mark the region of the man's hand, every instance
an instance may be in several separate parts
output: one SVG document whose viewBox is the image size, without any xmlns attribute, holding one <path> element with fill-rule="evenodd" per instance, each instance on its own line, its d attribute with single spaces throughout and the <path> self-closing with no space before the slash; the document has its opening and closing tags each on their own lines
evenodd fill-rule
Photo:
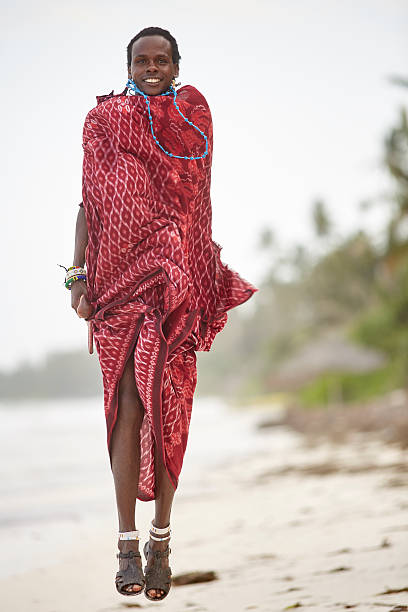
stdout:
<svg viewBox="0 0 408 612">
<path fill-rule="evenodd" d="M 93 310 L 92 306 L 87 298 L 87 293 L 86 282 L 82 280 L 77 280 L 72 284 L 71 289 L 71 305 L 72 307 L 80 318 L 88 318 L 92 314 Z"/>
</svg>

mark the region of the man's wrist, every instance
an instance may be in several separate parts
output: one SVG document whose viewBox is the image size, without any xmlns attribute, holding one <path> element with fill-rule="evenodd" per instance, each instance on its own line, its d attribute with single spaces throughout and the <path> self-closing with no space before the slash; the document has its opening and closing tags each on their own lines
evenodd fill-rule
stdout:
<svg viewBox="0 0 408 612">
<path fill-rule="evenodd" d="M 73 267 L 68 268 L 65 280 L 65 287 L 70 290 L 74 282 L 79 281 L 77 280 L 82 280 L 86 281 L 86 272 L 85 268 L 76 266 L 71 266 Z"/>
<path fill-rule="evenodd" d="M 71 283 L 71 287 L 76 283 L 84 283 L 86 287 L 86 280 L 81 278 L 82 279 L 77 279 L 72 281 Z"/>
</svg>

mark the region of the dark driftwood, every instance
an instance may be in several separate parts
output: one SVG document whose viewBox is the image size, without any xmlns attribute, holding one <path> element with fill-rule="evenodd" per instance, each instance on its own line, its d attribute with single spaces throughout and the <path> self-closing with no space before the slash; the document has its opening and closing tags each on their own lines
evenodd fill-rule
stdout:
<svg viewBox="0 0 408 612">
<path fill-rule="evenodd" d="M 174 586 L 183 586 L 183 585 L 200 583 L 213 581 L 218 579 L 216 572 L 212 571 L 194 571 L 196 572 L 191 572 L 177 575 L 172 578 L 172 582 Z"/>
</svg>

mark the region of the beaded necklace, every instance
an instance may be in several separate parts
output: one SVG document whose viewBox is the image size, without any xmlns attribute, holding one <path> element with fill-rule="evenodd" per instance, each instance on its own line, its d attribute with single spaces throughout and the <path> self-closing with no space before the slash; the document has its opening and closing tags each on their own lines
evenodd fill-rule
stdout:
<svg viewBox="0 0 408 612">
<path fill-rule="evenodd" d="M 191 126 L 201 134 L 205 140 L 206 146 L 205 152 L 201 156 L 195 157 L 182 156 L 171 153 L 169 151 L 165 150 L 156 137 L 153 126 L 153 121 L 151 113 L 149 97 L 141 90 L 137 86 L 132 79 L 128 79 L 126 86 L 127 88 L 133 90 L 135 93 L 143 96 L 147 107 L 151 131 L 153 138 L 156 143 L 165 154 L 171 157 L 189 160 L 196 160 L 204 158 L 208 153 L 208 138 L 199 128 L 186 118 L 180 110 L 176 101 L 177 93 L 175 89 L 170 85 L 168 90 L 160 95 L 162 96 L 173 95 L 173 103 L 181 117 Z"/>
</svg>

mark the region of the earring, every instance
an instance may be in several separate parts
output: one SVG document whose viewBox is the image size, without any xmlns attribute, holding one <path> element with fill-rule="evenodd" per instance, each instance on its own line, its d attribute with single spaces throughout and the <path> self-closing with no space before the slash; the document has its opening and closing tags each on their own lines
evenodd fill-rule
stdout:
<svg viewBox="0 0 408 612">
<path fill-rule="evenodd" d="M 180 85 L 181 84 L 180 82 L 176 83 L 175 76 L 172 80 L 171 84 L 173 88 L 174 89 Z"/>
</svg>

